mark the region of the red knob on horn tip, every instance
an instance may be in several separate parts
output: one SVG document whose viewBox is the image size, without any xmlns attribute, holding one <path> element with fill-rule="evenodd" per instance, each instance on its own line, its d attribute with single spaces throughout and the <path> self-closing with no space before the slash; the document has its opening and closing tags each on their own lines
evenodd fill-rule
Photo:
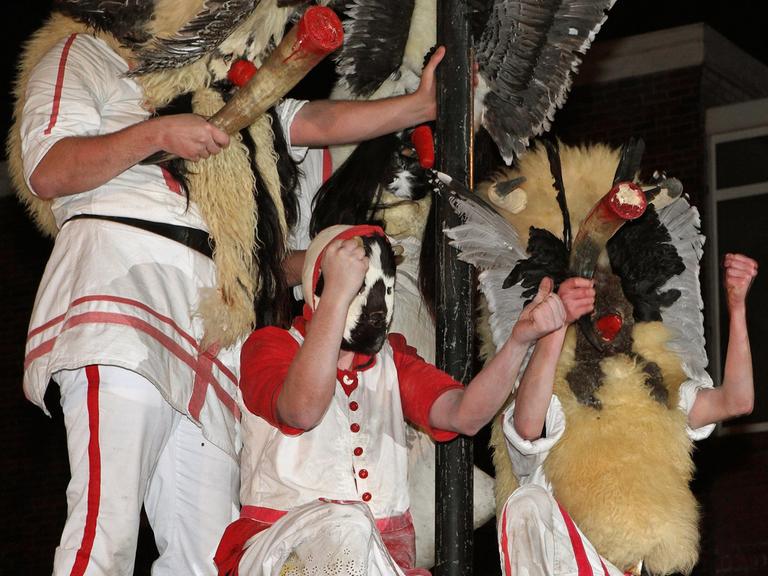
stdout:
<svg viewBox="0 0 768 576">
<path fill-rule="evenodd" d="M 632 220 L 641 216 L 645 211 L 647 207 L 647 200 L 641 187 L 631 182 L 620 182 L 611 189 L 606 198 L 608 206 L 616 215 L 625 220 Z"/>
<path fill-rule="evenodd" d="M 429 169 L 433 167 L 435 159 L 434 142 L 432 131 L 428 125 L 424 124 L 419 126 L 412 132 L 411 139 L 417 154 L 421 168 Z"/>
<path fill-rule="evenodd" d="M 252 62 L 246 59 L 239 59 L 232 63 L 226 77 L 235 85 L 241 87 L 248 83 L 258 70 Z"/>
<path fill-rule="evenodd" d="M 304 14 L 298 24 L 298 39 L 304 49 L 310 52 L 318 54 L 326 54 L 334 51 L 342 45 L 344 33 L 342 24 L 335 12 L 327 6 L 311 6 Z"/>
<path fill-rule="evenodd" d="M 623 322 L 622 318 L 617 314 L 611 313 L 613 314 L 607 314 L 601 317 L 595 322 L 595 326 L 602 340 L 606 342 L 610 342 L 613 341 L 621 329 Z"/>
</svg>

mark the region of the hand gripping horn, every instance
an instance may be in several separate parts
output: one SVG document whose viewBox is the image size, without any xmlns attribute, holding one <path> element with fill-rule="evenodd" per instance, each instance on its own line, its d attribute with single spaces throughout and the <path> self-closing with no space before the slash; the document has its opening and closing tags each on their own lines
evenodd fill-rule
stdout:
<svg viewBox="0 0 768 576">
<path fill-rule="evenodd" d="M 611 190 L 597 202 L 581 225 L 572 247 L 569 264 L 570 270 L 574 275 L 590 279 L 594 277 L 600 253 L 605 249 L 608 241 L 627 221 L 636 219 L 644 213 L 647 207 L 647 200 L 641 187 L 633 183 L 624 181 L 615 184 Z M 604 342 L 599 338 L 589 317 L 585 315 L 578 319 L 578 324 L 586 339 L 598 350 L 604 350 Z"/>
<path fill-rule="evenodd" d="M 341 46 L 343 39 L 343 27 L 337 15 L 332 9 L 322 6 L 313 6 L 308 8 L 302 17 L 283 38 L 258 71 L 209 121 L 216 126 L 231 135 L 236 133 L 253 123 L 258 117 L 275 104 L 286 94 L 317 64 L 326 56 Z M 172 159 L 172 154 L 160 153 L 147 158 L 146 163 L 159 163 Z"/>
</svg>

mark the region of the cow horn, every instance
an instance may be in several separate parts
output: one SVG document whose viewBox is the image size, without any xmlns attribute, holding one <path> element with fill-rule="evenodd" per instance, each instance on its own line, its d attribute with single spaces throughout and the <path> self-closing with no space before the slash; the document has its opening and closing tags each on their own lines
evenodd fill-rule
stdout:
<svg viewBox="0 0 768 576">
<path fill-rule="evenodd" d="M 642 189 L 637 185 L 631 182 L 619 182 L 604 196 L 597 202 L 581 225 L 570 254 L 570 270 L 574 275 L 587 278 L 593 278 L 598 258 L 608 241 L 626 221 L 636 219 L 643 214 L 647 206 L 647 202 Z"/>
<path fill-rule="evenodd" d="M 256 119 L 287 93 L 318 63 L 328 54 L 334 51 L 343 43 L 343 28 L 337 15 L 330 8 L 321 6 L 312 6 L 304 14 L 300 20 L 285 36 L 261 67 L 256 75 L 230 99 L 224 107 L 210 119 L 213 124 L 229 134 L 234 134 L 253 123 Z"/>
<path fill-rule="evenodd" d="M 313 6 L 308 8 L 302 17 L 283 38 L 258 71 L 209 121 L 228 134 L 232 135 L 254 123 L 258 117 L 275 104 L 297 84 L 318 63 L 327 55 L 341 46 L 343 39 L 343 27 L 337 15 L 332 9 L 322 6 Z M 143 161 L 150 164 L 167 162 L 174 156 L 161 151 Z"/>
</svg>

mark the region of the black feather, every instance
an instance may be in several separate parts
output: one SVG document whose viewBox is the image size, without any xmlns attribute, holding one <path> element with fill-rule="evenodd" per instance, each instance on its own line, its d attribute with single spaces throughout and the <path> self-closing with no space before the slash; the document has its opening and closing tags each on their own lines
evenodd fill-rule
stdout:
<svg viewBox="0 0 768 576">
<path fill-rule="evenodd" d="M 148 29 L 155 7 L 155 0 L 57 0 L 55 7 L 58 11 L 90 26 L 96 30 L 109 32 L 123 43 L 130 46 L 146 42 L 149 38 Z"/>
<path fill-rule="evenodd" d="M 624 225 L 606 245 L 613 272 L 620 277 L 623 292 L 634 308 L 634 317 L 637 322 L 661 321 L 661 310 L 673 304 L 680 296 L 680 292 L 676 290 L 660 291 L 665 283 L 671 278 L 682 273 L 685 268 L 682 260 L 671 243 L 671 239 L 667 230 L 660 222 L 654 207 L 650 205 L 643 216 Z"/>
<path fill-rule="evenodd" d="M 639 171 L 645 148 L 645 142 L 641 139 L 630 138 L 628 142 L 624 144 L 622 148 L 619 162 L 614 177 L 614 184 L 627 181 L 629 182 L 633 181 L 636 174 Z"/>
<path fill-rule="evenodd" d="M 369 96 L 378 89 L 385 80 L 399 68 L 405 52 L 415 0 L 351 0 L 345 3 L 345 41 L 337 59 L 339 72 L 344 78 L 352 94 L 357 97 Z"/>
<path fill-rule="evenodd" d="M 505 289 L 518 284 L 522 285 L 524 289 L 522 296 L 528 300 L 537 294 L 539 284 L 544 277 L 551 277 L 554 283 L 554 291 L 558 288 L 561 283 L 571 275 L 568 269 L 569 256 L 564 242 L 545 229 L 538 228 L 531 226 L 529 233 L 527 251 L 531 256 L 526 259 L 519 261 L 507 277 L 501 287 Z"/>
</svg>

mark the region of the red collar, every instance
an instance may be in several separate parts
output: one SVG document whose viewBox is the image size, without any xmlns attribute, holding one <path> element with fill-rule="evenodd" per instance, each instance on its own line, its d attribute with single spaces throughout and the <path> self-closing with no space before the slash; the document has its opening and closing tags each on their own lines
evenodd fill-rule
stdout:
<svg viewBox="0 0 768 576">
<path fill-rule="evenodd" d="M 355 353 L 350 370 L 337 370 L 339 375 L 346 373 L 360 371 L 365 371 L 376 365 L 376 355 L 373 356 L 360 353 Z M 306 337 L 307 328 L 310 322 L 305 316 L 298 316 L 294 318 L 292 326 L 304 337 Z M 305 305 L 305 312 L 308 307 Z"/>
</svg>

